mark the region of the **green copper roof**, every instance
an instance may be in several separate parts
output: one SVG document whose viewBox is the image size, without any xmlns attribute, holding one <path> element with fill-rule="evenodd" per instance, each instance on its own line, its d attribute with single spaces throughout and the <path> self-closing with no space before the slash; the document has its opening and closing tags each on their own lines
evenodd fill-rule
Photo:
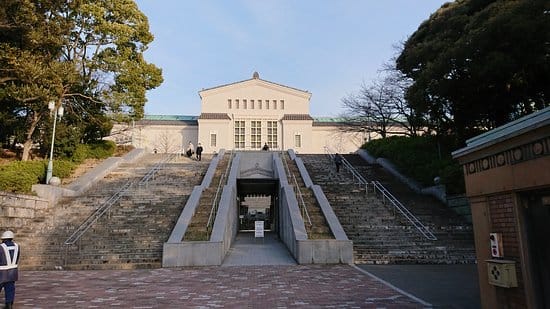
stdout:
<svg viewBox="0 0 550 309">
<path fill-rule="evenodd" d="M 196 121 L 198 118 L 198 116 L 182 115 L 145 115 L 143 119 L 144 120 L 155 120 L 174 121 Z"/>
<path fill-rule="evenodd" d="M 313 117 L 314 121 L 316 122 L 320 122 L 337 123 L 348 122 L 353 121 L 353 120 L 349 118 L 339 117 Z"/>
</svg>

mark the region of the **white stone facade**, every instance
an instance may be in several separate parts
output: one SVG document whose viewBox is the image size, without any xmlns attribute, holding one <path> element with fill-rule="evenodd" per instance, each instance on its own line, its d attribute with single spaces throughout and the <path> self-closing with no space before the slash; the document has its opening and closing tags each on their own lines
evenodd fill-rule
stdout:
<svg viewBox="0 0 550 309">
<path fill-rule="evenodd" d="M 305 91 L 260 79 L 256 72 L 251 79 L 198 91 L 201 101 L 201 114 L 197 116 L 147 116 L 142 120 L 129 125 L 116 124 L 110 138 L 122 142 L 132 143 L 136 147 L 145 148 L 153 152 L 170 153 L 182 151 L 190 141 L 196 146 L 200 141 L 206 153 L 213 153 L 221 149 L 248 150 L 260 150 L 266 142 L 272 150 L 282 150 L 293 149 L 298 153 L 324 153 L 326 146 L 333 152 L 347 153 L 356 151 L 367 139 L 366 132 L 346 132 L 341 130 L 338 122 L 316 120 L 309 115 L 311 93 Z"/>
</svg>

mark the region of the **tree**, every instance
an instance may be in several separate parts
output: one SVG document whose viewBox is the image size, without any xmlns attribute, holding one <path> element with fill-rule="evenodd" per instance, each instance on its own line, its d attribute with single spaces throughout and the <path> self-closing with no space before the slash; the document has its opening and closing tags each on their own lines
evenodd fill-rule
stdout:
<svg viewBox="0 0 550 309">
<path fill-rule="evenodd" d="M 406 41 L 403 51 L 397 60 L 397 68 L 414 81 L 406 95 L 406 99 L 417 114 L 425 118 L 430 129 L 442 134 L 456 134 L 460 142 L 480 131 L 490 129 L 549 105 L 550 87 L 550 62 L 548 56 L 550 52 L 550 2 L 543 0 L 522 1 L 500 0 L 462 0 L 445 4 L 417 29 L 415 33 Z"/>
<path fill-rule="evenodd" d="M 387 64 L 384 71 L 385 75 L 374 81 L 369 85 L 363 84 L 358 92 L 349 95 L 342 99 L 342 103 L 348 114 L 348 127 L 379 133 L 382 137 L 386 137 L 388 133 L 403 134 L 403 127 L 406 131 L 405 135 L 416 136 L 421 124 L 415 116 L 414 112 L 409 106 L 405 100 L 404 94 L 410 82 L 402 73 L 398 71 L 392 66 Z"/>
<path fill-rule="evenodd" d="M 72 126 L 81 126 L 82 140 L 98 138 L 109 126 L 104 125 L 108 117 L 119 117 L 124 115 L 138 119 L 143 116 L 146 91 L 154 88 L 162 83 L 161 70 L 144 60 L 143 53 L 153 38 L 149 30 L 147 19 L 132 0 L 89 0 L 73 1 L 7 0 L 5 5 L 0 8 L 0 30 L 9 30 L 7 34 L 0 36 L 0 61 L 2 68 L 0 72 L 1 100 L 16 102 L 17 107 L 12 114 L 26 122 L 25 146 L 22 159 L 26 160 L 38 127 L 44 124 L 48 112 L 47 103 L 53 100 L 58 108 L 62 103 L 67 113 L 75 116 L 63 118 Z"/>
</svg>

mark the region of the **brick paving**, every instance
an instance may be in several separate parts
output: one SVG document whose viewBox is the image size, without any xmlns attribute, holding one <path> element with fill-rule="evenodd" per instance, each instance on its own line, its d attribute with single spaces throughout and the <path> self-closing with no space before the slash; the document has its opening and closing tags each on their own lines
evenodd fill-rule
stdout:
<svg viewBox="0 0 550 309">
<path fill-rule="evenodd" d="M 103 308 L 107 307 L 132 308 L 295 308 L 423 308 L 426 304 L 407 296 L 349 265 L 297 265 L 295 266 L 255 266 L 199 267 L 171 269 L 82 271 L 20 271 L 20 279 L 17 284 L 15 308 Z"/>
</svg>

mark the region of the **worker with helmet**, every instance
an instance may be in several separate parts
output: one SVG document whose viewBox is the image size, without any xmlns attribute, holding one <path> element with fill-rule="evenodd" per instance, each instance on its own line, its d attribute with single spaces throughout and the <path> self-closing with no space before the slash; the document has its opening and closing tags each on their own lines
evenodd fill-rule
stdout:
<svg viewBox="0 0 550 309">
<path fill-rule="evenodd" d="M 0 292 L 3 288 L 5 291 L 5 308 L 12 309 L 15 296 L 15 283 L 18 279 L 18 264 L 20 253 L 18 244 L 13 242 L 14 234 L 12 231 L 6 231 L 1 235 L 0 254 Z"/>
</svg>

